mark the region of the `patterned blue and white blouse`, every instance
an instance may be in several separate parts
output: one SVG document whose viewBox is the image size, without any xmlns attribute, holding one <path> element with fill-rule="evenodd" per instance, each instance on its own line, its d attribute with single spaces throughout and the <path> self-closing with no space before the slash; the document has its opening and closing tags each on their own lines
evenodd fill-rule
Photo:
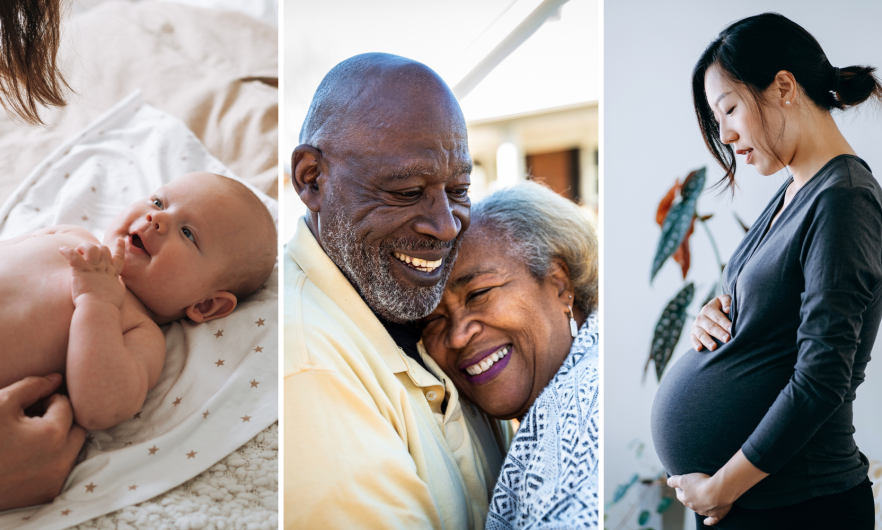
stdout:
<svg viewBox="0 0 882 530">
<path fill-rule="evenodd" d="M 511 444 L 492 497 L 486 526 L 487 530 L 552 528 L 559 529 L 598 529 L 599 505 L 598 499 L 599 383 L 598 360 L 598 318 L 595 312 L 582 325 L 563 365 L 526 414 Z"/>
</svg>

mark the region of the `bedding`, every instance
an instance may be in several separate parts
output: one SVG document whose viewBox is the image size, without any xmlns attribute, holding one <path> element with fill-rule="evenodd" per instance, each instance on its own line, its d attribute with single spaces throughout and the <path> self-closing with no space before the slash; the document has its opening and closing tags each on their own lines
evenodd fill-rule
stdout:
<svg viewBox="0 0 882 530">
<path fill-rule="evenodd" d="M 241 302 L 232 315 L 202 324 L 180 321 L 163 326 L 168 353 L 159 383 L 149 392 L 143 408 L 134 417 L 111 429 L 89 434 L 78 464 L 67 479 L 64 492 L 50 504 L 0 513 L 0 528 L 62 529 L 151 498 L 199 475 L 278 420 L 278 271 L 277 267 L 263 288 Z M 239 178 L 208 151 L 182 121 L 143 102 L 141 92 L 133 93 L 48 155 L 22 182 L 0 209 L 0 240 L 51 225 L 73 224 L 85 227 L 101 240 L 103 229 L 121 208 L 179 175 L 196 170 L 209 171 L 232 178 Z M 277 202 L 251 186 L 278 222 Z M 274 506 L 277 501 L 261 499 L 261 506 Z"/>
<path fill-rule="evenodd" d="M 278 78 L 278 29 L 238 12 L 157 2 L 137 2 L 109 1 L 69 18 L 63 25 L 59 60 L 71 89 L 66 107 L 44 112 L 48 127 L 36 128 L 17 123 L 0 111 L 0 204 L 4 201 L 23 178 L 51 151 L 77 133 L 135 89 L 141 89 L 143 101 L 182 120 L 209 151 L 236 174 L 273 197 L 277 196 L 278 168 L 278 89 L 268 83 Z"/>
</svg>

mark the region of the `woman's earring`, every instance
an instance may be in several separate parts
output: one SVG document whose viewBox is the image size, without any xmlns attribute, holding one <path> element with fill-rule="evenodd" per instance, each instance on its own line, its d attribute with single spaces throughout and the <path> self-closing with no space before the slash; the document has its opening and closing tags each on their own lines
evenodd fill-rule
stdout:
<svg viewBox="0 0 882 530">
<path fill-rule="evenodd" d="M 567 306 L 569 310 L 569 325 L 572 338 L 576 338 L 578 333 L 577 324 L 574 318 L 572 308 L 569 306 Z"/>
<path fill-rule="evenodd" d="M 790 105 L 790 101 L 788 101 L 784 102 L 788 105 Z"/>
</svg>

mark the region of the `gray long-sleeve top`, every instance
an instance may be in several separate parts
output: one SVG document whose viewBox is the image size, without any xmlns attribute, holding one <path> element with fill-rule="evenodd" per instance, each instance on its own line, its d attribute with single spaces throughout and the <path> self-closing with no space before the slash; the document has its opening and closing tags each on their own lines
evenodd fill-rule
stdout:
<svg viewBox="0 0 882 530">
<path fill-rule="evenodd" d="M 749 508 L 767 508 L 799 502 L 813 497 L 841 492 L 857 485 L 867 476 L 868 462 L 855 446 L 852 405 L 865 372 L 882 315 L 882 191 L 863 160 L 844 154 L 830 161 L 800 189 L 772 227 L 768 225 L 781 206 L 788 183 L 781 187 L 735 251 L 724 272 L 724 291 L 732 296 L 732 339 L 712 352 L 688 351 L 662 380 L 653 408 L 652 431 L 657 451 L 668 473 L 715 472 L 740 448 L 755 467 L 772 474 L 742 496 L 737 503 Z"/>
</svg>

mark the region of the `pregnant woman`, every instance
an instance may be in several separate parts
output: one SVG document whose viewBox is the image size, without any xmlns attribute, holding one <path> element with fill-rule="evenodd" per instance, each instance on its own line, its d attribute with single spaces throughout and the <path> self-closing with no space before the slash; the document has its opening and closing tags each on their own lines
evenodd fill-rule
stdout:
<svg viewBox="0 0 882 530">
<path fill-rule="evenodd" d="M 763 175 L 771 175 L 786 167 L 792 175 L 773 197 L 735 251 L 724 272 L 723 295 L 704 307 L 693 329 L 693 346 L 662 379 L 652 411 L 652 436 L 658 454 L 681 501 L 696 512 L 696 524 L 739 529 L 790 528 L 873 529 L 874 507 L 866 457 L 858 451 L 853 438 L 852 405 L 864 375 L 882 315 L 882 192 L 866 163 L 856 156 L 831 117 L 830 110 L 851 108 L 872 97 L 882 100 L 882 88 L 869 67 L 834 68 L 812 35 L 781 15 L 765 14 L 738 21 L 724 30 L 702 55 L 693 72 L 693 95 L 696 114 L 708 148 L 725 170 L 729 185 L 734 185 L 736 153 Z"/>
<path fill-rule="evenodd" d="M 431 358 L 423 356 L 427 365 L 440 376 L 452 381 L 465 399 L 492 417 L 500 419 L 520 418 L 521 423 L 504 463 L 490 503 L 486 529 L 540 528 L 598 528 L 598 468 L 599 408 L 597 295 L 597 239 L 584 214 L 576 205 L 537 184 L 527 183 L 498 191 L 471 207 L 471 226 L 466 233 L 439 306 L 423 320 L 422 342 Z"/>
</svg>

